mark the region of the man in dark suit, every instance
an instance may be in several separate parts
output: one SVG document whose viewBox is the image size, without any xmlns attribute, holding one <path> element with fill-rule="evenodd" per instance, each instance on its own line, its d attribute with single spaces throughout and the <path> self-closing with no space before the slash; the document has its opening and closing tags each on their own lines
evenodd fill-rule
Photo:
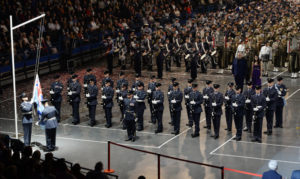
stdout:
<svg viewBox="0 0 300 179">
<path fill-rule="evenodd" d="M 233 62 L 232 69 L 232 74 L 234 75 L 235 83 L 235 84 L 241 88 L 241 91 L 243 91 L 243 85 L 245 78 L 246 80 L 247 70 L 247 60 L 244 58 L 235 58 Z"/>
<path fill-rule="evenodd" d="M 282 176 L 279 174 L 277 172 L 278 165 L 276 160 L 270 160 L 268 164 L 268 166 L 270 170 L 263 173 L 262 179 L 282 179 Z"/>
</svg>

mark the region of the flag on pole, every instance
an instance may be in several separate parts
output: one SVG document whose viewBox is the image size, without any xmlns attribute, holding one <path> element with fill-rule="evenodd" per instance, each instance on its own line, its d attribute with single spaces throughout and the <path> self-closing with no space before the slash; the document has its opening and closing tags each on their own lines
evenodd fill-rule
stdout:
<svg viewBox="0 0 300 179">
<path fill-rule="evenodd" d="M 38 74 L 36 74 L 36 76 L 33 89 L 33 95 L 32 100 L 35 104 L 36 102 L 37 108 L 37 114 L 38 112 L 39 120 L 40 120 L 41 115 L 44 109 L 44 107 L 42 103 L 43 97 L 42 90 Z"/>
</svg>

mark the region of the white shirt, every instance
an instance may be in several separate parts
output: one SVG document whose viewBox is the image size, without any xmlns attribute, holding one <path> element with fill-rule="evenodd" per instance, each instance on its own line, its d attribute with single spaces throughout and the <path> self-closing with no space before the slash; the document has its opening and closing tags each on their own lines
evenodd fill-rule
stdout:
<svg viewBox="0 0 300 179">
<path fill-rule="evenodd" d="M 262 56 L 263 55 L 269 55 L 269 59 L 272 60 L 272 48 L 271 47 L 263 46 L 260 51 L 259 56 L 260 60 Z"/>
<path fill-rule="evenodd" d="M 244 57 L 246 52 L 246 49 L 244 44 L 239 44 L 237 48 L 237 50 L 235 55 L 236 59 L 239 55 L 237 54 L 241 54 L 241 57 Z"/>
</svg>

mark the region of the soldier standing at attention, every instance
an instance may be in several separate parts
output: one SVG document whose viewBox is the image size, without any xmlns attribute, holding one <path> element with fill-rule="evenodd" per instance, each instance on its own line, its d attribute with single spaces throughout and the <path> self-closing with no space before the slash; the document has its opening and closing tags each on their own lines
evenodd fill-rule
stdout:
<svg viewBox="0 0 300 179">
<path fill-rule="evenodd" d="M 190 111 L 192 119 L 195 125 L 195 129 L 193 134 L 191 134 L 192 138 L 200 136 L 199 135 L 199 130 L 200 132 L 199 123 L 202 110 L 201 104 L 203 103 L 203 97 L 201 93 L 199 92 L 197 88 L 199 86 L 196 84 L 192 84 L 192 90 L 189 94 L 189 99 Z"/>
<path fill-rule="evenodd" d="M 210 98 L 211 94 L 215 91 L 214 90 L 212 87 L 212 81 L 208 80 L 206 82 L 206 86 L 203 90 L 204 105 L 205 113 L 206 122 L 206 126 L 203 127 L 206 128 L 207 128 L 207 133 L 210 133 L 211 129 L 211 123 L 212 117 L 211 119 L 212 111 Z"/>
<path fill-rule="evenodd" d="M 56 109 L 58 113 L 57 117 L 57 121 L 60 122 L 60 112 L 62 99 L 62 95 L 61 95 L 63 88 L 63 84 L 59 81 L 59 77 L 61 76 L 57 75 L 55 77 L 54 75 L 55 82 L 52 83 L 50 89 L 51 103 L 53 104 Z"/>
<path fill-rule="evenodd" d="M 278 97 L 277 95 L 276 102 L 276 107 L 275 112 L 276 116 L 276 120 L 274 128 L 281 128 L 284 126 L 282 125 L 283 119 L 283 108 L 285 104 L 285 100 L 284 98 L 287 92 L 287 88 L 286 87 L 283 83 L 283 79 L 280 75 L 278 78 L 277 76 L 277 84 L 275 84 L 275 88 L 277 91 Z"/>
<path fill-rule="evenodd" d="M 78 80 L 77 79 L 78 76 L 76 74 L 72 76 L 72 81 L 69 86 L 69 90 L 68 94 L 70 99 L 70 103 L 72 106 L 73 111 L 72 113 L 73 119 L 72 123 L 75 125 L 79 124 L 80 123 L 79 108 L 80 100 L 81 86 Z"/>
<path fill-rule="evenodd" d="M 173 115 L 174 131 L 173 130 L 172 134 L 178 135 L 180 131 L 180 122 L 182 106 L 181 104 L 183 96 L 183 94 L 180 90 L 179 88 L 179 84 L 178 82 L 174 82 L 173 85 L 173 90 L 170 95 L 170 102 L 171 108 L 170 106 L 172 117 Z"/>
<path fill-rule="evenodd" d="M 242 136 L 243 122 L 244 109 L 245 103 L 245 98 L 241 93 L 241 88 L 238 86 L 236 86 L 236 93 L 232 98 L 232 104 L 234 119 L 236 130 L 236 136 L 233 140 L 240 141 Z"/>
<path fill-rule="evenodd" d="M 160 89 L 161 84 L 160 83 L 156 83 L 156 88 L 154 92 L 152 94 L 152 101 L 154 117 L 157 121 L 157 130 L 156 128 L 155 133 L 159 133 L 163 132 L 163 126 L 162 119 L 164 107 L 163 102 L 164 104 L 164 95 L 162 91 Z"/>
<path fill-rule="evenodd" d="M 245 126 L 244 131 L 248 131 L 248 133 L 251 133 L 252 126 L 253 110 L 251 104 L 251 98 L 255 93 L 254 89 L 252 87 L 252 82 L 250 81 L 248 82 L 247 83 L 247 90 L 244 91 L 243 94 L 245 98 L 245 111 L 246 127 Z"/>
<path fill-rule="evenodd" d="M 190 92 L 194 91 L 192 89 L 192 84 L 193 80 L 192 79 L 188 79 L 188 83 L 186 88 L 184 90 L 184 95 L 186 110 L 187 110 L 188 122 L 186 125 L 186 126 L 191 127 L 193 126 L 193 122 L 192 117 L 190 113 L 191 112 L 190 110 L 190 106 L 189 101 L 190 103 L 189 96 Z"/>
<path fill-rule="evenodd" d="M 232 129 L 232 99 L 235 94 L 235 91 L 233 89 L 234 83 L 230 82 L 228 84 L 228 88 L 225 94 L 225 98 L 224 96 L 225 102 L 225 110 L 226 120 L 227 128 L 224 130 L 227 130 L 229 134 L 230 133 Z"/>
<path fill-rule="evenodd" d="M 135 124 L 136 120 L 136 101 L 133 97 L 133 93 L 134 93 L 132 90 L 128 92 L 128 95 L 126 99 L 124 99 L 124 108 L 125 114 L 124 121 L 127 128 L 127 132 L 128 138 L 124 141 L 130 141 L 130 139 L 133 143 L 135 140 L 136 128 Z"/>
<path fill-rule="evenodd" d="M 112 87 L 110 86 L 111 84 L 111 80 L 107 79 L 105 83 L 105 87 L 103 88 L 102 95 L 102 102 L 103 108 L 105 111 L 106 123 L 105 127 L 110 128 L 112 125 L 111 118 L 112 120 L 112 113 L 113 101 L 114 91 Z"/>
<path fill-rule="evenodd" d="M 135 93 L 134 97 L 137 103 L 136 106 L 136 112 L 138 120 L 137 123 L 137 131 L 142 131 L 144 128 L 144 118 L 143 120 L 144 111 L 146 108 L 145 102 L 144 101 L 147 95 L 145 91 L 144 90 L 144 85 L 143 83 L 139 83 L 138 85 L 138 89 Z"/>
<path fill-rule="evenodd" d="M 151 120 L 148 122 L 151 123 L 155 124 L 156 121 L 155 116 L 153 111 L 153 107 L 152 100 L 153 92 L 155 91 L 156 87 L 156 80 L 154 75 L 153 74 L 150 78 L 150 80 L 148 84 L 147 96 L 150 109 Z"/>
<path fill-rule="evenodd" d="M 264 132 L 264 134 L 271 135 L 272 133 L 273 124 L 274 112 L 276 108 L 276 99 L 278 95 L 274 85 L 274 79 L 270 78 L 267 79 L 268 83 L 268 87 L 264 88 L 263 93 L 263 94 L 266 98 L 266 102 L 267 106 L 266 107 L 266 113 L 267 127 L 267 131 Z"/>
<path fill-rule="evenodd" d="M 22 114 L 22 121 L 24 136 L 24 142 L 25 146 L 30 146 L 31 142 L 32 124 L 33 120 L 32 115 L 32 107 L 33 107 L 32 103 L 28 101 L 28 99 L 27 94 L 23 92 L 20 97 L 22 101 L 20 107 Z"/>
<path fill-rule="evenodd" d="M 90 84 L 87 87 L 86 97 L 87 99 L 87 104 L 89 111 L 89 117 L 90 121 L 89 124 L 92 128 L 96 123 L 95 118 L 96 109 L 97 103 L 98 105 L 97 99 L 98 93 L 98 89 L 96 85 L 95 86 L 96 80 L 91 78 L 88 83 Z"/>
<path fill-rule="evenodd" d="M 223 94 L 219 92 L 220 85 L 219 84 L 215 84 L 213 85 L 214 89 L 214 92 L 213 92 L 210 97 L 212 99 L 210 100 L 212 108 L 212 118 L 214 129 L 214 136 L 212 133 L 211 137 L 215 137 L 213 138 L 217 139 L 219 138 L 220 125 L 221 115 L 223 114 L 222 112 L 223 98 Z"/>
</svg>

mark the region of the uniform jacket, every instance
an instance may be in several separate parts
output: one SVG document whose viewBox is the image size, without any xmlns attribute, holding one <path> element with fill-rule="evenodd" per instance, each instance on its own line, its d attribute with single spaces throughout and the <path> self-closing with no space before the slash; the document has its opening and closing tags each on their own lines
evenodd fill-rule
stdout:
<svg viewBox="0 0 300 179">
<path fill-rule="evenodd" d="M 275 83 L 275 88 L 277 91 L 278 97 L 277 95 L 276 101 L 276 105 L 279 106 L 284 106 L 284 99 L 285 101 L 284 97 L 286 96 L 287 90 L 286 86 L 283 84 L 280 85 L 276 84 Z"/>
<path fill-rule="evenodd" d="M 245 109 L 248 110 L 252 110 L 251 102 L 251 98 L 254 94 L 255 96 L 255 91 L 251 88 L 249 89 L 244 90 L 243 95 L 245 98 L 245 100 L 249 99 L 250 101 L 250 103 L 245 103 Z"/>
<path fill-rule="evenodd" d="M 89 97 L 87 97 L 88 105 L 96 105 L 98 104 L 97 99 L 98 93 L 98 89 L 96 85 L 88 85 L 87 89 L 87 93 L 91 96 Z"/>
<path fill-rule="evenodd" d="M 232 97 L 235 95 L 235 91 L 232 89 L 228 90 L 225 92 L 224 102 L 226 107 L 227 108 L 231 108 L 232 101 Z M 229 100 L 225 99 L 226 96 L 230 97 L 229 98 Z"/>
<path fill-rule="evenodd" d="M 74 84 L 74 82 L 70 83 L 70 87 L 69 85 L 70 91 L 72 91 L 72 95 L 70 96 L 72 100 L 72 102 L 80 102 L 80 98 L 81 86 L 79 82 L 77 80 Z"/>
<path fill-rule="evenodd" d="M 136 107 L 136 103 L 137 103 L 135 99 L 134 98 L 128 99 L 130 98 L 126 98 L 125 100 L 124 98 L 124 106 L 125 116 L 124 120 L 135 120 Z"/>
<path fill-rule="evenodd" d="M 271 170 L 264 172 L 262 178 L 263 179 L 282 179 L 282 176 L 275 171 L 274 170 Z"/>
<path fill-rule="evenodd" d="M 258 106 L 262 106 L 261 107 L 256 113 L 256 116 L 262 118 L 264 117 L 264 110 L 266 106 L 266 100 L 264 95 L 262 94 L 256 95 L 256 94 L 251 97 L 251 102 L 252 108 L 254 108 Z"/>
<path fill-rule="evenodd" d="M 203 96 L 207 95 L 209 97 L 210 97 L 210 96 L 214 91 L 212 87 L 205 87 L 203 90 Z M 204 105 L 206 108 L 210 108 L 211 106 L 210 105 L 211 101 L 210 100 L 212 99 L 209 98 L 208 99 L 204 99 Z"/>
<path fill-rule="evenodd" d="M 105 105 L 104 107 L 108 108 L 112 108 L 113 106 L 113 101 L 114 91 L 112 87 L 108 86 L 107 87 L 103 87 L 102 96 L 106 96 L 106 99 L 103 99 L 103 101 Z"/>
<path fill-rule="evenodd" d="M 119 79 L 117 82 L 117 87 L 116 88 L 120 90 L 121 89 L 123 84 L 127 85 L 128 87 L 128 81 L 127 80 L 123 78 L 124 79 Z"/>
<path fill-rule="evenodd" d="M 232 104 L 235 103 L 237 104 L 237 107 L 236 107 L 232 105 L 233 110 L 235 115 L 241 116 L 245 115 L 244 114 L 245 98 L 243 94 L 236 94 L 232 96 Z"/>
<path fill-rule="evenodd" d="M 135 95 L 139 98 L 136 98 L 137 106 L 137 110 L 142 110 L 146 109 L 146 106 L 144 101 L 147 95 L 147 93 L 143 90 L 137 90 Z"/>
<path fill-rule="evenodd" d="M 274 85 L 273 86 L 269 88 L 270 87 L 264 88 L 263 93 L 263 94 L 266 98 L 269 97 L 270 101 L 267 101 L 267 110 L 275 110 L 276 106 L 276 100 L 278 96 L 277 92 Z"/>
<path fill-rule="evenodd" d="M 33 119 L 32 118 L 32 107 L 33 105 L 29 102 L 25 101 L 21 103 L 20 107 L 22 114 L 22 122 L 23 124 L 32 123 Z"/>
<path fill-rule="evenodd" d="M 57 81 L 55 82 L 54 82 L 51 84 L 50 91 L 53 91 L 54 93 L 55 94 L 50 94 L 51 96 L 51 101 L 54 102 L 61 102 L 62 100 L 61 91 L 62 93 L 63 88 L 63 84 Z"/>
<path fill-rule="evenodd" d="M 193 91 L 189 93 L 189 101 L 195 101 L 195 104 L 191 104 L 191 108 L 192 108 L 194 113 L 200 113 L 202 112 L 202 108 L 201 105 L 203 102 L 203 98 L 202 94 L 198 91 Z"/>
<path fill-rule="evenodd" d="M 189 97 L 190 92 L 192 92 L 192 87 L 186 87 L 184 90 L 184 94 L 185 102 L 188 103 L 189 103 L 189 98 L 185 98 L 188 97 Z"/>
<path fill-rule="evenodd" d="M 58 113 L 54 106 L 46 106 L 43 111 L 42 114 L 41 121 L 40 123 L 45 125 L 45 128 L 48 129 L 56 128 L 58 125 L 56 117 Z"/>
<path fill-rule="evenodd" d="M 221 115 L 223 114 L 222 109 L 223 102 L 224 98 L 222 93 L 218 92 L 213 92 L 212 94 L 211 92 L 210 99 L 211 97 L 210 103 L 211 101 L 210 105 L 212 108 L 214 112 L 214 115 Z M 216 103 L 216 106 L 212 106 L 212 103 Z"/>
<path fill-rule="evenodd" d="M 157 109 L 155 110 L 162 111 L 164 110 L 164 106 L 163 104 L 164 100 L 164 96 L 163 91 L 162 93 L 159 89 L 158 91 L 154 91 L 152 95 L 152 100 L 160 101 L 156 104 L 154 104 L 154 107 Z"/>
<path fill-rule="evenodd" d="M 170 95 L 170 102 L 175 99 L 176 101 L 176 103 L 175 104 L 169 103 L 172 104 L 174 106 L 174 110 L 177 111 L 181 111 L 182 109 L 182 105 L 181 105 L 183 97 L 183 93 L 181 92 L 179 88 L 175 91 L 173 90 Z"/>
</svg>

